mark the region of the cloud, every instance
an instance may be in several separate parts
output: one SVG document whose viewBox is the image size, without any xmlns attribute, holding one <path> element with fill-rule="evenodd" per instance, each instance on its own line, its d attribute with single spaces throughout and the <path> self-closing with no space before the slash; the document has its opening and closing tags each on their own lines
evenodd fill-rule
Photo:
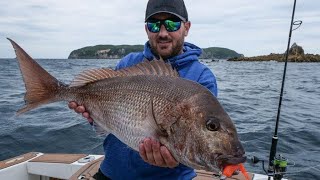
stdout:
<svg viewBox="0 0 320 180">
<path fill-rule="evenodd" d="M 124 0 L 111 1 L 97 0 L 86 1 L 82 0 L 28 0 L 24 1 L 12 0 L 0 2 L 0 57 L 15 57 L 14 52 L 5 37 L 10 37 L 16 41 L 34 57 L 39 58 L 67 58 L 71 51 L 82 47 L 100 44 L 144 44 L 147 39 L 144 29 L 144 19 L 147 0 L 133 0 L 129 2 Z M 287 41 L 293 2 L 289 0 L 276 1 L 262 0 L 258 2 L 251 0 L 229 0 L 225 1 L 211 0 L 185 0 L 192 26 L 190 33 L 186 40 L 202 47 L 226 47 L 248 56 L 267 54 L 274 52 L 279 53 L 285 51 Z M 302 27 L 294 32 L 292 40 L 303 46 L 306 52 L 320 54 L 318 46 L 320 36 L 317 30 L 320 26 L 320 13 L 318 9 L 320 2 L 309 0 L 297 2 L 296 18 L 303 21 Z"/>
</svg>

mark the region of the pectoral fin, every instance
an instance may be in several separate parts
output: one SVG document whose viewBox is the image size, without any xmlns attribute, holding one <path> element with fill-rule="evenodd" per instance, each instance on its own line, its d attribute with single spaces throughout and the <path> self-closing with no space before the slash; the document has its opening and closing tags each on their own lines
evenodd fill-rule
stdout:
<svg viewBox="0 0 320 180">
<path fill-rule="evenodd" d="M 153 98 L 151 95 L 150 102 L 150 103 L 147 114 L 148 124 L 149 127 L 154 130 L 155 134 L 159 137 L 167 137 L 168 135 L 165 129 L 163 129 L 159 123 L 158 124 L 157 118 L 154 112 L 154 107 Z"/>
</svg>

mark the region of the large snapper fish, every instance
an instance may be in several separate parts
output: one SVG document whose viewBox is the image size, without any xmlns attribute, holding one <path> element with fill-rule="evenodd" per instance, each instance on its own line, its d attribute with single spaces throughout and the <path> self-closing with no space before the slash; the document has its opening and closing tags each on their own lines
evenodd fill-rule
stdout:
<svg viewBox="0 0 320 180">
<path fill-rule="evenodd" d="M 88 70 L 75 77 L 74 81 L 69 85 L 65 85 L 49 74 L 18 45 L 9 38 L 14 48 L 26 88 L 25 101 L 26 105 L 17 112 L 21 114 L 39 106 L 57 101 L 75 101 L 86 106 L 87 110 L 98 125 L 107 131 L 113 134 L 128 146 L 137 151 L 140 142 L 147 137 L 151 137 L 167 147 L 177 161 L 187 166 L 208 171 L 218 172 L 224 167 L 231 164 L 238 164 L 245 161 L 244 150 L 238 138 L 236 128 L 228 115 L 218 101 L 207 88 L 195 82 L 181 78 L 175 70 L 168 64 L 161 60 L 146 61 L 134 66 L 116 71 L 105 68 Z"/>
</svg>

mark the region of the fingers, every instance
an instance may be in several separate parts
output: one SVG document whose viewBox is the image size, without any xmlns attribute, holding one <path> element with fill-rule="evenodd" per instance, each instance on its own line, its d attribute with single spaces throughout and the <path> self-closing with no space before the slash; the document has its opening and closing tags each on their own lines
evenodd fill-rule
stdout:
<svg viewBox="0 0 320 180">
<path fill-rule="evenodd" d="M 145 139 L 143 144 L 144 144 L 145 149 L 148 162 L 147 160 L 147 162 L 153 165 L 156 165 L 153 154 L 152 148 L 152 144 L 151 139 L 147 138 L 148 139 Z"/>
<path fill-rule="evenodd" d="M 139 153 L 142 159 L 149 164 L 161 167 L 166 167 L 173 168 L 177 166 L 178 166 L 179 163 L 175 160 L 169 151 L 165 146 L 161 146 L 159 142 L 156 141 L 149 138 L 145 138 L 142 143 L 139 144 Z"/>
<path fill-rule="evenodd" d="M 160 143 L 156 141 L 152 141 L 152 148 L 154 160 L 156 165 L 161 166 L 166 166 L 165 162 L 160 152 Z"/>
<path fill-rule="evenodd" d="M 68 103 L 68 107 L 78 113 L 82 113 L 82 116 L 86 118 L 91 125 L 93 123 L 93 119 L 91 118 L 89 113 L 88 113 L 83 105 L 78 105 L 76 102 L 72 101 Z"/>
<path fill-rule="evenodd" d="M 68 103 L 68 107 L 71 109 L 74 109 L 78 106 L 76 102 L 71 101 L 71 102 Z"/>
<path fill-rule="evenodd" d="M 88 119 L 89 117 L 90 119 L 89 113 L 88 112 L 84 112 L 83 111 L 82 116 Z"/>
<path fill-rule="evenodd" d="M 168 166 L 166 167 L 173 168 L 179 165 L 179 164 L 174 158 L 167 148 L 165 146 L 161 146 L 160 149 L 161 154 L 164 160 L 166 165 Z"/>
<path fill-rule="evenodd" d="M 88 112 L 84 112 L 83 114 L 82 112 L 82 116 L 86 118 L 91 125 L 93 122 L 93 120 L 90 116 Z"/>
<path fill-rule="evenodd" d="M 146 162 L 148 162 L 148 161 L 145 148 L 143 142 L 139 144 L 139 153 L 142 159 Z"/>
<path fill-rule="evenodd" d="M 79 106 L 76 102 L 72 101 L 70 102 L 69 102 L 68 106 L 69 108 L 74 110 L 75 112 L 80 113 L 84 113 L 85 111 L 85 110 L 84 106 L 80 105 Z"/>
<path fill-rule="evenodd" d="M 75 109 L 74 108 L 75 112 L 80 113 L 84 113 L 85 111 L 85 110 L 84 106 L 79 105 L 79 107 L 78 105 Z"/>
</svg>

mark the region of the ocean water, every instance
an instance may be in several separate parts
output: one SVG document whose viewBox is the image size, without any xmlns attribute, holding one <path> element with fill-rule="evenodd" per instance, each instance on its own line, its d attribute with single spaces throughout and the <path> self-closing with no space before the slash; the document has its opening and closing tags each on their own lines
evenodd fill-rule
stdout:
<svg viewBox="0 0 320 180">
<path fill-rule="evenodd" d="M 0 161 L 31 151 L 53 153 L 79 153 L 102 154 L 103 137 L 98 137 L 84 118 L 68 109 L 67 102 L 59 102 L 47 105 L 19 116 L 14 115 L 24 104 L 23 100 L 25 89 L 17 62 L 13 59 L 0 59 Z M 284 63 L 272 62 L 232 62 L 222 61 L 216 62 L 202 61 L 207 64 L 217 77 L 219 93 L 218 98 L 235 123 L 241 140 L 248 156 L 256 156 L 267 161 L 269 154 L 272 136 L 273 136 L 278 105 Z M 278 133 L 279 139 L 277 152 L 287 158 L 289 162 L 286 178 L 295 179 L 320 179 L 320 73 L 320 63 L 289 63 L 288 67 Z M 86 69 L 102 67 L 114 67 L 119 60 L 81 60 L 48 59 L 44 60 L 37 60 L 42 66 L 58 79 L 66 83 L 70 82 L 75 75 Z M 253 165 L 248 162 L 245 165 L 247 170 L 258 173 L 263 173 L 261 163 Z"/>
</svg>

